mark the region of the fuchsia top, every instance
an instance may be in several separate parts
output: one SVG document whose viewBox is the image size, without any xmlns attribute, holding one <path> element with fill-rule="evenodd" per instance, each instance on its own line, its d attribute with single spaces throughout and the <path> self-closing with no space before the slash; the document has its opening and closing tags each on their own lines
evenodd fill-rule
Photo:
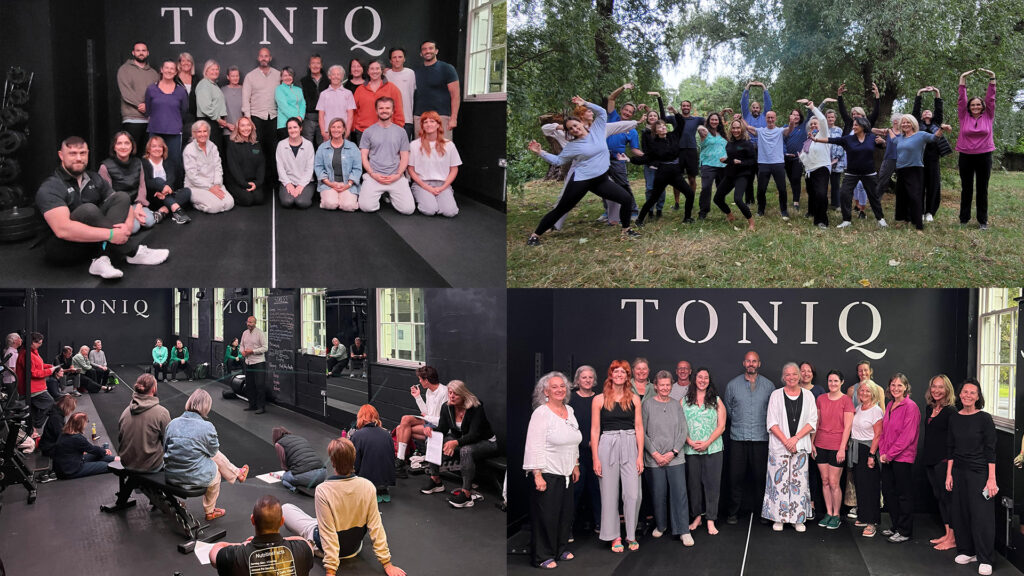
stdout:
<svg viewBox="0 0 1024 576">
<path fill-rule="evenodd" d="M 993 124 L 995 109 L 995 101 L 996 91 L 995 84 L 989 82 L 985 98 L 985 108 L 980 117 L 976 118 L 972 117 L 969 111 L 966 85 L 959 85 L 958 109 L 959 127 L 959 134 L 956 148 L 957 152 L 972 154 L 981 154 L 994 151 Z"/>
<path fill-rule="evenodd" d="M 886 456 L 887 460 L 896 462 L 913 463 L 916 457 L 921 415 L 917 405 L 910 398 L 906 398 L 894 409 L 891 401 L 886 407 L 884 415 L 882 432 L 877 454 Z"/>
</svg>

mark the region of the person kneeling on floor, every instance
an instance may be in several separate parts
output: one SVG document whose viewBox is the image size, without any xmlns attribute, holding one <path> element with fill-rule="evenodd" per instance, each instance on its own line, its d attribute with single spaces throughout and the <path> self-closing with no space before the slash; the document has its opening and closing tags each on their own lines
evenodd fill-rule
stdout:
<svg viewBox="0 0 1024 576">
<path fill-rule="evenodd" d="M 53 468 L 58 478 L 63 479 L 71 479 L 105 473 L 108 471 L 107 463 L 116 460 L 111 451 L 102 447 L 93 445 L 83 434 L 88 420 L 88 415 L 82 411 L 72 414 L 65 425 L 54 449 L 52 458 L 53 462 Z"/>
<path fill-rule="evenodd" d="M 390 434 L 382 425 L 378 411 L 371 404 L 365 404 L 358 410 L 356 428 L 349 436 L 356 449 L 355 471 L 358 476 L 368 479 L 375 485 L 377 492 L 377 502 L 390 502 L 389 486 L 395 486 L 394 445 Z"/>
<path fill-rule="evenodd" d="M 320 456 L 305 438 L 291 433 L 281 425 L 272 429 L 272 440 L 279 459 L 285 471 L 281 478 L 283 485 L 294 493 L 300 488 L 312 491 L 328 477 L 328 471 Z"/>
<path fill-rule="evenodd" d="M 167 249 L 151 249 L 131 238 L 134 221 L 144 222 L 145 218 L 141 205 L 135 206 L 128 194 L 116 191 L 95 172 L 86 170 L 89 158 L 88 144 L 80 137 L 73 136 L 64 140 L 58 153 L 61 164 L 50 177 L 43 182 L 36 194 L 36 205 L 43 216 L 52 235 L 45 242 L 44 256 L 47 262 L 57 265 L 74 265 L 86 259 L 93 259 L 88 273 L 108 279 L 121 278 L 124 272 L 114 266 L 112 259 L 138 265 L 158 265 L 165 261 L 170 253 Z"/>
<path fill-rule="evenodd" d="M 207 487 L 203 502 L 207 522 L 227 514 L 224 509 L 215 508 L 222 478 L 231 483 L 245 481 L 249 471 L 248 464 L 240 468 L 235 467 L 219 449 L 219 439 L 213 424 L 206 419 L 212 407 L 212 398 L 204 389 L 197 389 L 190 396 L 185 405 L 185 412 L 167 425 L 164 441 L 164 464 L 167 483 L 187 488 Z"/>
<path fill-rule="evenodd" d="M 341 559 L 353 558 L 361 551 L 363 539 L 368 530 L 374 545 L 374 551 L 388 576 L 405 576 L 405 571 L 391 563 L 391 556 L 376 499 L 376 490 L 370 481 L 355 475 L 356 448 L 351 441 L 343 437 L 332 440 L 328 447 L 328 452 L 335 474 L 317 487 L 315 497 L 316 518 L 311 517 L 294 504 L 285 504 L 282 508 L 285 528 L 312 542 L 324 554 L 324 565 L 327 576 L 335 576 Z"/>
<path fill-rule="evenodd" d="M 255 536 L 242 543 L 230 543 L 222 542 L 214 544 L 209 553 L 210 562 L 220 576 L 249 576 L 253 574 L 268 574 L 264 571 L 269 567 L 272 574 L 286 574 L 294 576 L 308 576 L 313 565 L 313 551 L 310 543 L 300 536 L 282 537 L 279 530 L 283 524 L 282 507 L 278 499 L 271 495 L 264 495 L 256 502 L 250 519 L 255 529 Z"/>
</svg>

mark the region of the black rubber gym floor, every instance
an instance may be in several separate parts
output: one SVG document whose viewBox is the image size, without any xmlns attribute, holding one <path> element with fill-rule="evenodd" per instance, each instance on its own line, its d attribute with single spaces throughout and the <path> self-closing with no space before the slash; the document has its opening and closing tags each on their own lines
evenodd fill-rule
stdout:
<svg viewBox="0 0 1024 576">
<path fill-rule="evenodd" d="M 31 249 L 32 240 L 0 245 L 2 283 L 9 288 L 36 287 L 166 287 L 186 283 L 197 286 L 332 286 L 505 287 L 505 214 L 466 197 L 457 197 L 461 213 L 455 218 L 398 215 L 388 204 L 375 214 L 329 212 L 318 209 L 286 210 L 268 203 L 257 207 L 237 207 L 228 213 L 211 215 L 188 209 L 193 222 L 181 226 L 168 221 L 138 233 L 142 243 L 152 248 L 168 248 L 171 252 L 167 262 L 157 266 L 123 265 L 124 278 L 108 281 L 88 274 L 88 263 L 60 268 L 44 263 L 42 247 Z"/>
<path fill-rule="evenodd" d="M 175 546 L 185 539 L 175 530 L 173 518 L 150 508 L 144 495 L 136 494 L 137 507 L 115 514 L 100 513 L 98 506 L 114 502 L 118 479 L 110 474 L 40 485 L 36 502 L 28 506 L 22 486 L 12 486 L 3 493 L 0 514 L 0 556 L 9 575 L 49 574 L 71 570 L 79 574 L 119 576 L 135 575 L 212 574 L 213 569 L 200 565 L 195 555 L 179 555 Z M 485 491 L 485 499 L 472 508 L 456 510 L 447 504 L 445 494 L 421 495 L 418 490 L 422 476 L 414 476 L 392 489 L 392 503 L 380 505 L 393 562 L 413 574 L 450 574 L 456 565 L 470 565 L 486 574 L 503 574 L 506 566 L 500 539 L 506 516 L 494 507 L 500 496 Z M 226 542 L 240 542 L 253 534 L 249 518 L 253 504 L 262 494 L 273 493 L 282 503 L 291 502 L 313 515 L 313 498 L 292 494 L 278 484 L 265 484 L 255 476 L 280 469 L 270 438 L 272 426 L 281 425 L 322 447 L 325 459 L 327 442 L 340 433 L 337 429 L 271 404 L 263 416 L 243 411 L 244 401 L 221 399 L 222 385 L 208 381 L 192 382 L 160 383 L 158 395 L 173 417 L 181 414 L 186 398 L 196 387 L 205 386 L 214 398 L 210 419 L 216 426 L 223 452 L 238 466 L 249 464 L 252 470 L 245 484 L 223 484 L 217 504 L 229 513 L 211 524 L 213 528 L 227 530 Z M 110 393 L 83 396 L 78 407 L 96 421 L 101 440 L 117 448 L 117 420 L 132 396 L 126 385 Z M 384 574 L 367 538 L 358 557 L 342 562 L 339 574 Z M 117 368 L 123 379 L 133 382 L 140 372 L 138 368 Z M 203 511 L 200 497 L 187 500 L 188 510 L 195 516 Z M 317 562 L 311 574 L 325 574 L 321 563 Z M 454 563 L 450 551 L 457 546 L 460 562 Z M 45 466 L 46 458 L 38 457 L 37 467 Z"/>
<path fill-rule="evenodd" d="M 954 563 L 955 551 L 934 551 L 928 540 L 943 534 L 943 528 L 934 515 L 918 514 L 915 518 L 915 538 L 902 544 L 890 544 L 880 532 L 873 538 L 864 538 L 850 520 L 834 531 L 809 523 L 805 533 L 798 533 L 789 525 L 780 534 L 747 515 L 736 525 L 720 524 L 718 535 L 710 536 L 703 525 L 691 533 L 696 545 L 687 549 L 678 539 L 666 534 L 657 540 L 648 534 L 639 537 L 640 550 L 618 554 L 610 552 L 609 543 L 600 541 L 595 534 L 576 531 L 576 541 L 568 547 L 575 555 L 575 560 L 559 562 L 555 573 L 560 575 L 613 576 L 645 576 L 663 574 L 779 576 L 822 574 L 832 576 L 916 576 L 936 574 L 969 576 L 978 573 L 978 563 L 962 566 Z M 508 575 L 537 575 L 538 569 L 530 565 L 530 555 L 508 554 Z M 1022 574 L 999 554 L 992 568 L 996 574 L 1010 576 Z M 883 513 L 883 522 L 887 522 L 887 515 Z"/>
</svg>

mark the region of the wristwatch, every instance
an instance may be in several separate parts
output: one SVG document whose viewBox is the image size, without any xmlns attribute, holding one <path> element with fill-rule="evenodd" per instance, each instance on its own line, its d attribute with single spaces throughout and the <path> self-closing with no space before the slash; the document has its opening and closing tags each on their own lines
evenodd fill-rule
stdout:
<svg viewBox="0 0 1024 576">
<path fill-rule="evenodd" d="M 672 451 L 675 457 L 679 455 L 679 451 L 674 449 Z"/>
</svg>

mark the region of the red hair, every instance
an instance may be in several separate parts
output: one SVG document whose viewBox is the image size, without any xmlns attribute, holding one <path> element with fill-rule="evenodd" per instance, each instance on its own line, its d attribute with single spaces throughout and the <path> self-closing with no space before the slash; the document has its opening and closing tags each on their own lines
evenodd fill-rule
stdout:
<svg viewBox="0 0 1024 576">
<path fill-rule="evenodd" d="M 424 153 L 429 156 L 431 152 L 429 142 L 426 138 L 426 133 L 421 124 L 426 120 L 433 120 L 437 122 L 438 126 L 435 149 L 437 150 L 439 156 L 444 156 L 445 152 L 445 145 L 447 142 L 444 137 L 443 126 L 440 115 L 435 111 L 426 111 L 420 117 L 420 123 L 421 127 L 419 135 L 421 143 L 421 147 Z"/>
<path fill-rule="evenodd" d="M 369 424 L 372 424 L 377 426 L 381 426 L 381 423 L 378 411 L 371 405 L 365 404 L 358 410 L 357 417 L 357 428 L 361 428 Z"/>
<path fill-rule="evenodd" d="M 608 369 L 607 375 L 602 392 L 604 396 L 604 409 L 611 410 L 614 404 L 613 395 L 614 385 L 612 381 L 612 374 L 615 369 L 621 368 L 626 371 L 626 378 L 624 386 L 626 392 L 619 401 L 619 404 L 625 412 L 633 409 L 632 394 L 628 386 L 632 371 L 629 363 L 624 360 L 613 360 Z"/>
</svg>

